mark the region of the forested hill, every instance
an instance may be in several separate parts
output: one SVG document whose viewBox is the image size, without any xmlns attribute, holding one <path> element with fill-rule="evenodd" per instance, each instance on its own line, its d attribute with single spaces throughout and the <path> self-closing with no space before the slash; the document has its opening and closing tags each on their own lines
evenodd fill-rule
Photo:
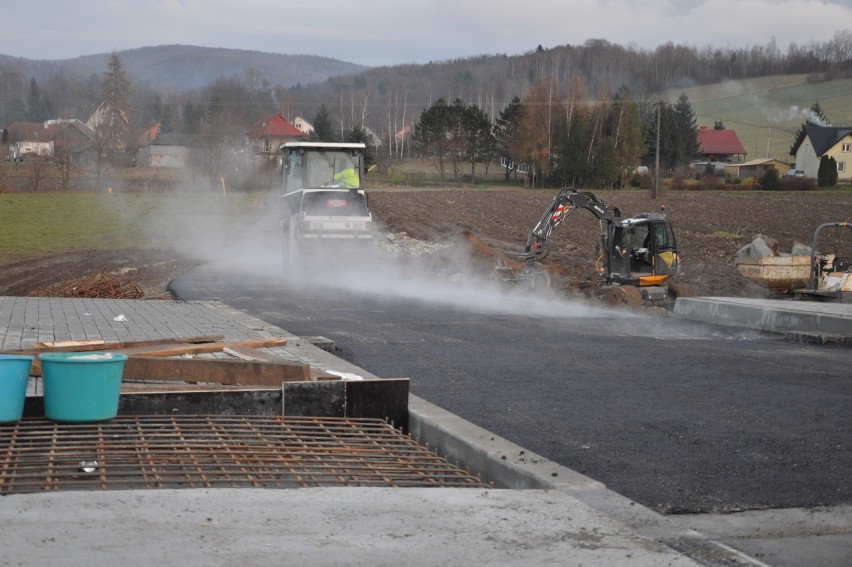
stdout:
<svg viewBox="0 0 852 567">
<path fill-rule="evenodd" d="M 357 73 L 364 70 L 364 66 L 324 57 L 309 55 L 287 55 L 243 50 L 180 45 L 161 45 L 117 52 L 130 76 L 154 87 L 170 91 L 181 91 L 204 87 L 221 78 L 237 77 L 241 79 L 249 75 L 273 85 L 288 87 L 324 81 L 331 76 Z M 15 68 L 26 78 L 34 77 L 42 85 L 55 74 L 69 76 L 88 77 L 94 74 L 100 76 L 106 70 L 109 53 L 52 61 L 38 61 L 0 55 L 0 71 Z"/>
<path fill-rule="evenodd" d="M 403 101 L 422 110 L 439 97 L 451 102 L 457 98 L 467 103 L 476 104 L 488 112 L 504 107 L 514 95 L 523 97 L 534 84 L 547 80 L 566 89 L 579 88 L 592 97 L 611 97 L 625 84 L 636 98 L 655 97 L 667 89 L 775 75 L 815 74 L 815 81 L 852 75 L 852 31 L 842 31 L 835 34 L 832 40 L 780 47 L 772 40 L 766 44 L 743 48 L 699 47 L 667 43 L 654 49 L 627 47 L 603 40 L 591 39 L 580 45 L 565 45 L 548 48 L 539 47 L 518 55 L 497 54 L 417 65 L 372 68 L 353 76 L 332 78 L 324 83 L 310 86 L 298 98 L 332 106 L 341 100 L 340 92 L 356 93 L 355 97 L 372 105 L 397 106 Z"/>
</svg>

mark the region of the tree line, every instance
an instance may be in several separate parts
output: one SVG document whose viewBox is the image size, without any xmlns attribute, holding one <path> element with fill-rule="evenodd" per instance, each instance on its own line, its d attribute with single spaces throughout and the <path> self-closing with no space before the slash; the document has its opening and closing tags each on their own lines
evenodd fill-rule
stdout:
<svg viewBox="0 0 852 567">
<path fill-rule="evenodd" d="M 497 155 L 533 166 L 535 180 L 549 178 L 605 184 L 629 165 L 651 162 L 651 152 L 656 153 L 656 119 L 659 114 L 661 166 L 670 169 L 689 159 L 692 136 L 685 126 L 692 113 L 687 101 L 659 104 L 659 90 L 687 81 L 691 84 L 780 73 L 804 72 L 835 76 L 852 73 L 852 32 L 839 30 L 830 41 L 790 45 L 784 53 L 772 38 L 767 45 L 736 49 L 665 44 L 651 50 L 620 46 L 603 40 L 533 50 L 518 56 L 492 55 L 434 63 L 370 69 L 357 75 L 334 77 L 319 84 L 286 88 L 272 84 L 253 68 L 240 75 L 221 78 L 203 88 L 167 93 L 129 77 L 123 103 L 130 133 L 157 122 L 161 132 L 193 136 L 209 144 L 241 140 L 247 127 L 264 114 L 279 112 L 291 122 L 297 115 L 313 121 L 321 140 L 366 140 L 368 127 L 382 139 L 374 159 L 388 163 L 416 152 L 435 161 L 441 175 L 474 175 Z M 17 121 L 37 122 L 58 117 L 86 118 L 103 98 L 101 76 L 79 77 L 59 70 L 42 84 L 7 65 L 0 69 L 0 128 Z M 454 133 L 442 143 L 436 133 L 440 128 Z M 442 144 L 453 144 L 453 148 L 433 149 Z M 400 135 L 416 124 L 409 135 Z"/>
<path fill-rule="evenodd" d="M 463 170 L 475 178 L 478 164 L 486 175 L 488 166 L 498 155 L 504 159 L 506 180 L 521 168 L 511 166 L 524 164 L 523 171 L 531 185 L 551 184 L 603 187 L 623 186 L 628 175 L 641 163 L 655 163 L 658 149 L 661 168 L 672 169 L 688 164 L 697 151 L 697 127 L 691 104 L 684 93 L 674 105 L 667 102 L 640 102 L 634 98 L 628 86 L 624 85 L 611 97 L 603 93 L 591 98 L 582 80 L 575 80 L 568 89 L 552 80 L 543 80 L 534 86 L 523 99 L 515 97 L 500 112 L 493 125 L 481 108 L 458 99 L 449 104 L 440 98 L 421 114 L 415 126 L 413 144 L 418 155 L 431 161 L 442 179 L 450 176 L 457 180 Z"/>
</svg>

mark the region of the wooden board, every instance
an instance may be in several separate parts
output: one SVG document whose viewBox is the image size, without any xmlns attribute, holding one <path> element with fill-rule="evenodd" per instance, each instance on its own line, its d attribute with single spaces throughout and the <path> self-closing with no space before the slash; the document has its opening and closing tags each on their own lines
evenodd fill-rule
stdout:
<svg viewBox="0 0 852 567">
<path fill-rule="evenodd" d="M 3 351 L 3 354 L 36 354 L 50 352 L 82 352 L 123 349 L 127 348 L 148 347 L 163 345 L 210 343 L 224 340 L 224 336 L 220 335 L 212 335 L 214 336 L 184 337 L 143 341 L 130 341 L 106 343 L 103 339 L 92 339 L 80 341 L 63 341 L 35 343 L 35 348 L 9 351 Z"/>
<path fill-rule="evenodd" d="M 221 352 L 226 348 L 239 348 L 243 347 L 254 348 L 266 348 L 286 345 L 289 341 L 285 338 L 275 337 L 271 338 L 248 339 L 235 341 L 223 341 L 200 344 L 176 345 L 163 345 L 159 346 L 126 348 L 118 349 L 117 352 L 131 356 L 151 356 L 160 357 L 181 356 L 191 354 L 201 354 L 217 352 Z"/>
<path fill-rule="evenodd" d="M 106 341 L 103 339 L 89 339 L 85 340 L 67 340 L 57 341 L 37 342 L 33 345 L 38 349 L 49 349 L 68 348 L 87 347 L 105 345 Z"/>
<path fill-rule="evenodd" d="M 181 358 L 176 359 L 142 356 L 131 356 L 125 363 L 123 379 L 130 380 L 159 380 L 173 382 L 212 383 L 239 385 L 258 385 L 279 386 L 285 382 L 310 381 L 311 375 L 309 364 L 286 362 L 263 362 L 215 359 Z"/>
<path fill-rule="evenodd" d="M 153 344 L 149 346 L 135 346 L 131 348 L 121 348 L 109 349 L 113 352 L 125 354 L 130 357 L 140 356 L 161 357 L 180 356 L 190 354 L 200 354 L 220 352 L 229 347 L 238 348 L 264 348 L 287 345 L 287 338 L 272 338 L 248 339 L 239 341 L 219 342 L 209 342 L 197 344 Z M 40 362 L 35 356 L 30 371 L 30 375 L 37 377 L 42 375 Z M 123 344 L 133 344 L 137 345 L 140 343 L 119 343 Z M 92 351 L 101 349 L 88 349 Z M 77 352 L 75 349 L 70 352 Z"/>
</svg>

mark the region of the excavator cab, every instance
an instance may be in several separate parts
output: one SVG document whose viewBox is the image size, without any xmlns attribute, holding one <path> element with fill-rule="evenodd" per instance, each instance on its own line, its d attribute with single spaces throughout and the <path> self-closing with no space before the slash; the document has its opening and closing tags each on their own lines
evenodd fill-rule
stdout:
<svg viewBox="0 0 852 567">
<path fill-rule="evenodd" d="M 614 219 L 607 228 L 607 235 L 603 242 L 605 253 L 598 266 L 607 283 L 644 287 L 661 285 L 671 276 L 679 272 L 679 259 L 673 229 L 662 213 L 645 213 L 626 219 Z"/>
</svg>

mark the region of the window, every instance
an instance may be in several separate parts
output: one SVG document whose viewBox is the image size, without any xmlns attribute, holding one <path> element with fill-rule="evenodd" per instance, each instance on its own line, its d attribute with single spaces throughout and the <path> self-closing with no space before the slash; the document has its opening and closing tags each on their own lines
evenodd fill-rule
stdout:
<svg viewBox="0 0 852 567">
<path fill-rule="evenodd" d="M 844 143 L 843 142 L 841 152 L 846 153 L 852 152 L 852 143 Z"/>
<path fill-rule="evenodd" d="M 845 173 L 845 162 L 837 162 L 837 172 L 840 173 Z"/>
</svg>

